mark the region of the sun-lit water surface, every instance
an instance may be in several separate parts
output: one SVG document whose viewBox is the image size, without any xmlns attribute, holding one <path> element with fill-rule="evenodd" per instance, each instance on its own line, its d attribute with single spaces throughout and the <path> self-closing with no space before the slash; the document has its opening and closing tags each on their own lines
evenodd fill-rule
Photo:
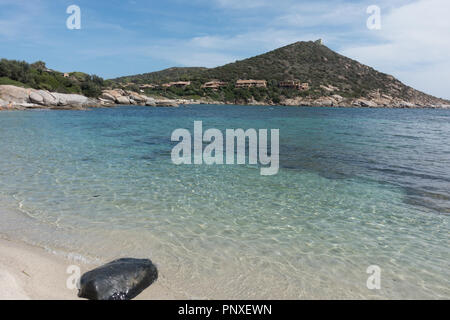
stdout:
<svg viewBox="0 0 450 320">
<path fill-rule="evenodd" d="M 322 108 L 218 106 L 189 106 L 176 109 L 164 108 L 126 107 L 85 111 L 37 111 L 0 113 L 0 192 L 1 214 L 0 233 L 62 252 L 103 262 L 122 256 L 150 257 L 160 268 L 160 282 L 175 292 L 196 298 L 450 298 L 449 268 L 450 158 L 450 110 L 333 109 Z M 256 166 L 174 166 L 170 159 L 172 131 L 177 128 L 193 129 L 193 120 L 203 120 L 203 128 L 280 128 L 280 169 L 278 175 L 263 177 Z M 368 290 L 366 268 L 377 264 L 382 270 L 382 290 Z"/>
</svg>

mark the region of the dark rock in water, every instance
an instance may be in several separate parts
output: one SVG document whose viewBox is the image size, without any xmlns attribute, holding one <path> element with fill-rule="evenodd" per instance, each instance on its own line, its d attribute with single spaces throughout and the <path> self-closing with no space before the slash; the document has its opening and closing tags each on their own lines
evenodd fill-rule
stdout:
<svg viewBox="0 0 450 320">
<path fill-rule="evenodd" d="M 156 267 L 149 259 L 140 259 L 124 258 L 116 260 L 86 273 L 81 276 L 80 283 L 80 288 L 78 294 L 79 297 L 94 300 L 128 300 L 132 299 L 138 295 L 158 278 L 158 272 Z"/>
</svg>

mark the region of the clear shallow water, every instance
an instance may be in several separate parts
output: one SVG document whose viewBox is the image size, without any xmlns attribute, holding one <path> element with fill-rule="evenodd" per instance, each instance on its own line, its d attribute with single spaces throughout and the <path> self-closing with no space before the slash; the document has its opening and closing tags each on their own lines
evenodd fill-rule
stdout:
<svg viewBox="0 0 450 320">
<path fill-rule="evenodd" d="M 133 107 L 84 111 L 37 111 L 0 113 L 0 233 L 63 252 L 103 261 L 122 256 L 149 257 L 157 263 L 161 273 L 160 282 L 175 292 L 196 298 L 450 298 L 449 268 L 450 264 L 449 228 L 450 194 L 450 110 L 330 109 L 326 108 L 213 106 L 189 106 L 176 109 Z M 172 131 L 177 128 L 193 129 L 193 120 L 203 120 L 203 128 L 280 128 L 280 170 L 277 176 L 262 177 L 256 166 L 174 166 L 170 159 Z M 382 271 L 382 289 L 378 291 L 367 290 L 368 265 L 379 265 Z"/>
</svg>

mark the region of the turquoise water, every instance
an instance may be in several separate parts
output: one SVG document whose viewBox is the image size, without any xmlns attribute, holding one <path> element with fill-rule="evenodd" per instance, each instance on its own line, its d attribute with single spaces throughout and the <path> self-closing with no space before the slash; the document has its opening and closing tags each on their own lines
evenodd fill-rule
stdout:
<svg viewBox="0 0 450 320">
<path fill-rule="evenodd" d="M 84 111 L 21 111 L 0 113 L 0 233 L 76 257 L 98 262 L 124 256 L 149 257 L 159 266 L 161 284 L 189 298 L 441 298 L 450 298 L 449 268 L 450 264 L 449 228 L 450 198 L 450 110 L 335 109 L 325 108 L 216 106 L 200 105 L 175 108 L 125 107 Z M 203 120 L 203 129 L 280 128 L 280 172 L 274 176 L 261 176 L 258 166 L 244 165 L 203 166 L 172 165 L 170 154 L 174 144 L 170 140 L 172 130 L 186 128 L 193 132 L 193 120 Z M 381 267 L 381 290 L 369 290 L 366 284 L 370 264 Z"/>
</svg>

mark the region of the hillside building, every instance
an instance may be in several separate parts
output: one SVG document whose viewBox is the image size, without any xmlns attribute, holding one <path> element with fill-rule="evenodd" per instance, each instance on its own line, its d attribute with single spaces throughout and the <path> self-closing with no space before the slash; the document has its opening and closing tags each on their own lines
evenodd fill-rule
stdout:
<svg viewBox="0 0 450 320">
<path fill-rule="evenodd" d="M 301 83 L 300 81 L 296 80 L 286 80 L 288 81 L 283 81 L 279 83 L 279 87 L 282 88 L 287 88 L 296 89 L 302 91 L 310 90 L 309 89 L 309 83 Z"/>
<path fill-rule="evenodd" d="M 258 87 L 262 87 L 266 88 L 267 86 L 267 81 L 265 80 L 237 80 L 235 86 L 237 88 L 241 88 Z"/>
<path fill-rule="evenodd" d="M 301 83 L 299 89 L 300 91 L 304 91 L 309 90 L 309 83 Z"/>
<path fill-rule="evenodd" d="M 191 85 L 191 82 L 189 81 L 179 81 L 175 82 L 172 82 L 163 84 L 162 87 L 167 88 L 172 87 L 176 87 L 185 88 L 187 86 Z"/>
<path fill-rule="evenodd" d="M 202 85 L 201 87 L 202 89 L 207 88 L 215 90 L 219 89 L 220 87 L 224 87 L 228 85 L 228 84 L 229 83 L 216 80 L 214 80 L 209 82 L 208 82 Z"/>
</svg>

